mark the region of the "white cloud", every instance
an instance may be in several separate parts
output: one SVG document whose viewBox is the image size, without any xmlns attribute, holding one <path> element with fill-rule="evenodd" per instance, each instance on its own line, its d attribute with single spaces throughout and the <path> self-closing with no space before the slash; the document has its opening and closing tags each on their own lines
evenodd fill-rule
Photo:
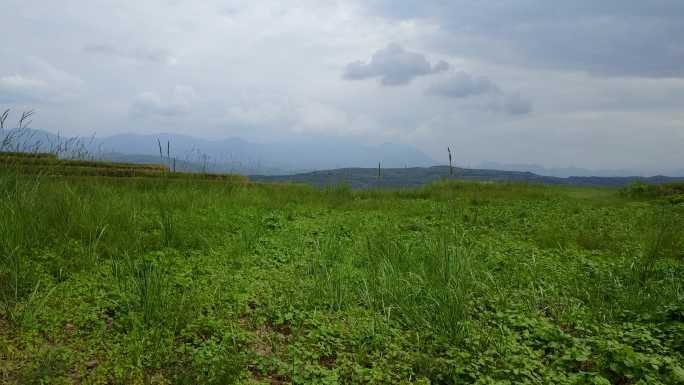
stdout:
<svg viewBox="0 0 684 385">
<path fill-rule="evenodd" d="M 288 102 L 263 101 L 261 102 L 254 102 L 228 106 L 226 109 L 225 120 L 227 124 L 251 126 L 264 127 L 270 127 L 280 125 L 287 127 L 291 126 L 297 119 L 294 107 Z"/>
<path fill-rule="evenodd" d="M 336 134 L 343 133 L 349 125 L 350 121 L 348 114 L 343 111 L 332 106 L 317 102 L 308 102 L 301 105 L 297 108 L 298 120 L 293 129 L 296 133 L 332 133 Z"/>
<path fill-rule="evenodd" d="M 122 59 L 143 62 L 157 63 L 171 65 L 177 64 L 177 58 L 172 55 L 168 50 L 162 49 L 157 49 L 145 47 L 127 48 L 123 48 L 110 44 L 86 44 L 83 49 L 85 53 L 97 55 L 101 55 L 120 58 Z"/>
<path fill-rule="evenodd" d="M 344 134 L 352 130 L 350 115 L 332 105 L 309 99 L 292 100 L 278 99 L 259 102 L 244 103 L 240 105 L 233 105 L 226 108 L 225 120 L 228 125 L 240 125 L 260 129 L 270 130 L 274 127 L 278 127 L 286 133 L 303 134 Z"/>
<path fill-rule="evenodd" d="M 25 75 L 14 74 L 16 75 L 0 76 L 0 101 L 10 102 L 24 100 L 32 100 L 36 98 L 36 95 L 44 94 L 48 87 L 47 83 L 42 80 L 24 76 Z"/>
<path fill-rule="evenodd" d="M 5 103 L 20 102 L 60 102 L 75 97 L 80 92 L 83 85 L 82 80 L 77 77 L 57 68 L 41 59 L 35 58 L 28 58 L 23 69 L 25 72 L 0 76 L 0 101 Z"/>
<path fill-rule="evenodd" d="M 171 94 L 163 98 L 158 93 L 149 91 L 143 92 L 137 95 L 132 101 L 129 112 L 131 117 L 137 118 L 154 117 L 162 117 L 169 118 L 187 114 L 191 111 L 193 103 L 197 100 L 197 95 L 192 87 L 176 85 Z"/>
</svg>

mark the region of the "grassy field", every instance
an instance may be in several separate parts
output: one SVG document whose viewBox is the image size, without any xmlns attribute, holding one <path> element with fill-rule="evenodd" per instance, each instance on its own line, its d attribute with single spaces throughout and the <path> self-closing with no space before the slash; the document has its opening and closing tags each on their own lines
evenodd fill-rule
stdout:
<svg viewBox="0 0 684 385">
<path fill-rule="evenodd" d="M 19 175 L 6 169 L 0 171 L 0 384 L 309 384 L 363 383 L 367 384 L 684 384 L 684 208 L 677 189 L 636 186 L 628 191 L 500 183 L 438 182 L 423 188 L 399 191 L 355 190 L 342 186 L 319 190 L 303 186 L 176 178 L 140 178 L 58 177 Z"/>
</svg>

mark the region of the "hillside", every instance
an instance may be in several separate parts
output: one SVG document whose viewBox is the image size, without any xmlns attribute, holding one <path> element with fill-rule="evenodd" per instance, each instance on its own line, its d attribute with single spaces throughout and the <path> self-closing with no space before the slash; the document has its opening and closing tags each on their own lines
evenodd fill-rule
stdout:
<svg viewBox="0 0 684 385">
<path fill-rule="evenodd" d="M 437 180 L 449 177 L 449 166 L 434 166 L 433 167 L 393 168 L 382 169 L 380 179 L 377 168 L 349 168 L 311 172 L 292 175 L 278 176 L 254 175 L 249 177 L 252 181 L 304 183 L 320 187 L 338 184 L 346 184 L 353 188 L 406 188 L 422 186 Z M 636 180 L 640 180 L 647 183 L 656 184 L 684 181 L 684 177 L 667 177 L 663 176 L 645 177 L 567 177 L 567 178 L 543 176 L 528 172 L 479 169 L 467 169 L 457 168 L 450 179 L 465 180 L 522 182 L 561 185 L 584 186 L 624 186 Z"/>
</svg>

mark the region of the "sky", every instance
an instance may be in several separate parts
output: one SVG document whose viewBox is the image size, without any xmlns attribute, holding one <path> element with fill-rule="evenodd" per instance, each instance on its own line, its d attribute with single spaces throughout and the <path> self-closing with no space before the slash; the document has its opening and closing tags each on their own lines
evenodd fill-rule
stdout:
<svg viewBox="0 0 684 385">
<path fill-rule="evenodd" d="M 159 0 L 131 1 L 95 0 L 4 0 L 0 52 L 0 109 L 36 109 L 33 126 L 66 135 L 106 136 L 118 133 L 180 133 L 210 139 L 238 137 L 258 142 L 273 142 L 301 136 L 351 139 L 368 145 L 389 142 L 414 145 L 435 159 L 446 158 L 446 146 L 450 146 L 457 164 L 467 166 L 486 161 L 505 163 L 534 163 L 550 167 L 574 166 L 596 169 L 631 169 L 646 173 L 663 173 L 684 167 L 684 2 L 680 0 L 525 0 L 507 1 L 423 0 L 419 1 L 359 0 L 226 1 Z"/>
</svg>

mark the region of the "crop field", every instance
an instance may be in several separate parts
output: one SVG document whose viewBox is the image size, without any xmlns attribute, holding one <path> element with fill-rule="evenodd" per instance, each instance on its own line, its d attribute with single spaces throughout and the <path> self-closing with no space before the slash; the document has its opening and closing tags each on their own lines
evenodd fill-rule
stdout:
<svg viewBox="0 0 684 385">
<path fill-rule="evenodd" d="M 170 177 L 144 178 L 67 177 L 20 173 L 0 166 L 0 384 L 422 384 L 684 384 L 684 208 L 681 185 L 658 187 L 639 184 L 623 190 L 480 182 L 438 182 L 413 190 L 352 190 L 344 186 L 319 189 L 298 185 L 251 183 L 240 179 L 212 180 Z"/>
<path fill-rule="evenodd" d="M 96 160 L 60 159 L 55 154 L 43 153 L 0 152 L 0 168 L 10 169 L 23 174 L 37 174 L 45 176 L 69 176 L 84 177 L 88 176 L 121 177 L 129 178 L 134 177 L 176 179 L 209 179 L 237 183 L 244 183 L 248 180 L 240 175 L 230 174 L 195 173 L 185 172 L 170 172 L 169 167 L 159 164 L 148 164 L 113 162 L 100 161 Z"/>
</svg>

